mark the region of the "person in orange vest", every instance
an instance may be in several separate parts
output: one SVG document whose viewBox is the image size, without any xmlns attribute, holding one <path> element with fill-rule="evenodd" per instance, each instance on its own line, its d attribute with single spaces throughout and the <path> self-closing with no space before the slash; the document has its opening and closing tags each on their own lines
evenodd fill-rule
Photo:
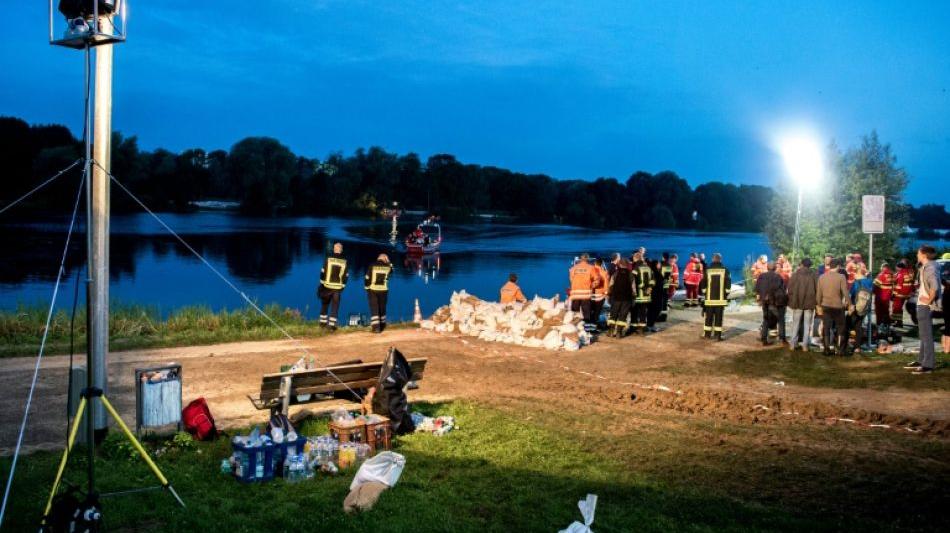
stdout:
<svg viewBox="0 0 950 533">
<path fill-rule="evenodd" d="M 677 289 L 679 288 L 680 274 L 679 268 L 677 263 L 678 259 L 678 255 L 674 253 L 669 257 L 669 265 L 671 270 L 669 282 L 667 302 L 671 301 Z"/>
<path fill-rule="evenodd" d="M 876 324 L 879 326 L 891 323 L 889 308 L 893 294 L 894 276 L 887 262 L 883 262 L 881 271 L 875 279 L 873 283 L 874 287 Z"/>
<path fill-rule="evenodd" d="M 858 253 L 852 253 L 845 268 L 849 292 L 854 283 L 857 273 L 861 271 L 861 277 L 867 277 L 868 271 L 867 266 L 863 263 L 862 256 Z"/>
<path fill-rule="evenodd" d="M 591 299 L 594 289 L 600 280 L 599 276 L 593 265 L 589 261 L 589 257 L 586 253 L 581 255 L 578 261 L 569 271 L 570 293 L 569 298 L 571 302 L 571 310 L 582 314 L 585 323 L 591 323 Z"/>
<path fill-rule="evenodd" d="M 685 307 L 699 306 L 699 286 L 702 281 L 703 275 L 703 270 L 702 265 L 696 253 L 691 253 L 689 261 L 685 268 L 684 284 L 686 288 L 686 296 Z"/>
<path fill-rule="evenodd" d="M 605 304 L 609 276 L 601 258 L 597 258 L 594 262 L 594 268 L 599 280 L 598 284 L 594 287 L 591 299 L 591 319 L 595 328 L 599 328 L 600 319 L 601 313 Z"/>
<path fill-rule="evenodd" d="M 500 292 L 500 304 L 508 304 L 516 302 L 525 303 L 527 300 L 520 288 L 517 284 L 518 278 L 515 273 L 510 273 L 508 282 L 501 287 Z"/>
<path fill-rule="evenodd" d="M 776 260 L 776 271 L 783 279 L 787 286 L 790 279 L 792 273 L 792 269 L 791 264 L 786 258 L 784 254 L 779 254 Z"/>
<path fill-rule="evenodd" d="M 761 255 L 755 263 L 751 266 L 751 272 L 753 277 L 753 281 L 757 281 L 759 276 L 763 274 L 768 271 L 768 259 L 766 255 Z"/>
<path fill-rule="evenodd" d="M 904 303 L 915 293 L 915 274 L 913 269 L 911 269 L 906 259 L 901 259 L 897 265 L 897 272 L 894 278 L 891 306 L 891 318 L 892 322 L 895 327 L 903 327 L 903 311 Z"/>
</svg>

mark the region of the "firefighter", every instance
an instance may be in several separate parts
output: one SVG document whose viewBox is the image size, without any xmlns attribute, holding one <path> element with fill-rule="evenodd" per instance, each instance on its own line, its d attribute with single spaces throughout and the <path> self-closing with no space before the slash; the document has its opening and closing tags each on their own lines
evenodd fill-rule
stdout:
<svg viewBox="0 0 950 533">
<path fill-rule="evenodd" d="M 890 305 L 893 297 L 894 281 L 894 276 L 887 262 L 883 262 L 881 271 L 873 281 L 875 302 L 874 308 L 877 326 L 887 325 L 891 325 L 890 312 Z"/>
<path fill-rule="evenodd" d="M 852 253 L 846 265 L 845 270 L 847 278 L 847 282 L 849 291 L 854 284 L 857 274 L 860 273 L 862 278 L 867 277 L 868 269 L 859 253 Z"/>
<path fill-rule="evenodd" d="M 753 278 L 753 282 L 757 280 L 760 275 L 768 271 L 768 259 L 766 255 L 761 255 L 756 262 L 751 266 L 751 271 Z"/>
<path fill-rule="evenodd" d="M 510 273 L 508 281 L 500 290 L 500 304 L 508 304 L 516 302 L 525 303 L 527 300 L 518 285 L 517 286 L 518 276 L 514 273 Z"/>
<path fill-rule="evenodd" d="M 334 243 L 332 253 L 325 258 L 320 275 L 320 285 L 318 291 L 318 295 L 321 301 L 321 310 L 319 320 L 321 327 L 328 327 L 332 330 L 336 330 L 337 324 L 341 293 L 347 282 L 349 273 L 346 259 L 343 255 L 343 248 L 341 243 Z"/>
<path fill-rule="evenodd" d="M 654 283 L 654 287 L 651 291 L 650 300 L 648 307 L 646 330 L 653 333 L 658 332 L 657 322 L 666 319 L 661 316 L 665 308 L 665 297 L 667 292 L 666 288 L 661 288 L 664 279 L 662 270 L 665 263 L 663 260 L 656 259 L 652 259 L 647 262 L 650 269 Z"/>
<path fill-rule="evenodd" d="M 669 302 L 672 301 L 674 295 L 679 286 L 680 277 L 680 273 L 678 265 L 678 255 L 674 253 L 670 257 L 669 263 L 671 268 L 670 281 L 667 296 L 667 308 L 669 308 Z"/>
<path fill-rule="evenodd" d="M 602 259 L 598 258 L 594 260 L 594 268 L 597 274 L 599 281 L 597 285 L 593 290 L 591 301 L 591 319 L 595 329 L 599 329 L 600 318 L 605 302 L 607 290 L 607 285 L 608 275 Z"/>
<path fill-rule="evenodd" d="M 585 323 L 589 324 L 591 321 L 591 299 L 593 291 L 600 279 L 597 272 L 594 267 L 589 261 L 589 257 L 586 253 L 581 255 L 578 261 L 569 271 L 570 293 L 569 298 L 571 302 L 571 310 L 582 314 Z"/>
<path fill-rule="evenodd" d="M 632 267 L 633 271 L 635 293 L 633 326 L 636 332 L 642 335 L 646 335 L 647 317 L 651 300 L 651 293 L 655 283 L 652 271 L 650 267 L 643 258 L 642 254 L 638 251 L 633 256 L 633 263 Z"/>
<path fill-rule="evenodd" d="M 668 252 L 663 252 L 663 258 L 660 267 L 660 276 L 663 282 L 662 286 L 663 289 L 661 297 L 661 312 L 665 312 L 668 309 L 669 293 L 672 282 L 672 269 L 670 255 Z"/>
<path fill-rule="evenodd" d="M 631 312 L 634 294 L 633 289 L 633 278 L 629 262 L 625 259 L 619 257 L 615 262 L 616 267 L 609 281 L 608 292 L 611 305 L 607 322 L 608 330 L 607 335 L 622 338 L 625 334 L 629 324 L 628 317 Z"/>
<path fill-rule="evenodd" d="M 685 307 L 699 306 L 699 286 L 703 277 L 703 271 L 701 263 L 699 259 L 695 253 L 691 253 L 689 261 L 685 268 L 684 284 L 686 288 L 686 294 Z"/>
<path fill-rule="evenodd" d="M 901 259 L 897 265 L 898 270 L 894 278 L 892 294 L 891 319 L 895 327 L 903 327 L 903 309 L 904 303 L 915 293 L 915 273 L 906 259 Z"/>
<path fill-rule="evenodd" d="M 373 333 L 382 333 L 386 326 L 387 317 L 386 312 L 389 279 L 393 269 L 387 254 L 380 254 L 376 262 L 369 266 L 364 277 L 364 287 L 367 293 L 371 318 L 370 322 Z"/>
<path fill-rule="evenodd" d="M 790 278 L 792 274 L 792 267 L 791 263 L 787 260 L 784 254 L 779 254 L 776 260 L 776 272 L 780 275 L 787 286 L 789 282 Z"/>
<path fill-rule="evenodd" d="M 724 309 L 728 303 L 728 296 L 731 285 L 731 279 L 729 271 L 722 263 L 722 255 L 716 252 L 712 257 L 712 261 L 705 273 L 700 287 L 705 293 L 704 307 L 705 313 L 704 338 L 709 339 L 715 337 L 717 341 L 722 341 Z"/>
</svg>

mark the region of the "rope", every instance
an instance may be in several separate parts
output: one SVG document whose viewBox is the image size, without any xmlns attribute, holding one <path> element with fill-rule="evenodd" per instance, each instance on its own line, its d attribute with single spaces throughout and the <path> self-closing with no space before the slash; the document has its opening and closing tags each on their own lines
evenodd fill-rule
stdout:
<svg viewBox="0 0 950 533">
<path fill-rule="evenodd" d="M 308 356 L 312 357 L 316 361 L 320 361 L 303 344 L 272 318 L 241 290 L 209 262 L 156 214 L 150 209 L 135 195 L 97 162 L 92 162 L 105 172 L 115 184 L 127 194 L 144 210 L 150 215 L 165 229 L 227 285 L 239 295 L 244 301 L 269 322 L 284 336 L 298 347 Z M 327 373 L 341 384 L 351 393 L 362 400 L 363 396 L 354 390 L 328 368 L 326 368 Z"/>
<path fill-rule="evenodd" d="M 1 214 L 10 209 L 36 192 L 43 188 L 66 172 L 70 170 L 81 162 L 82 162 L 82 158 L 77 160 L 28 192 L 18 198 L 0 210 L 0 214 Z"/>
<path fill-rule="evenodd" d="M 13 457 L 0 511 L 0 525 L 2 525 L 12 484 L 33 397 L 43 356 L 58 293 L 65 269 L 65 264 L 70 242 L 74 228 L 83 187 L 87 178 L 85 171 L 81 179 L 74 204 L 71 218 L 52 296 L 48 312 L 31 383 Z"/>
</svg>

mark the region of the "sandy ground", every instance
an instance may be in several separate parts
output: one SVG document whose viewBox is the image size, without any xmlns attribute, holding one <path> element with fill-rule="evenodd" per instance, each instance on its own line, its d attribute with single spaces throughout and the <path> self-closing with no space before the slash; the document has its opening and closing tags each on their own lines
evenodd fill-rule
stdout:
<svg viewBox="0 0 950 533">
<path fill-rule="evenodd" d="M 785 383 L 695 372 L 676 372 L 709 360 L 758 348 L 755 313 L 730 313 L 726 317 L 727 339 L 721 343 L 701 341 L 698 311 L 676 311 L 662 332 L 646 337 L 605 338 L 577 352 L 554 352 L 493 343 L 413 329 L 387 331 L 384 335 L 353 333 L 302 341 L 309 351 L 323 364 L 361 357 L 365 361 L 382 360 L 389 346 L 396 346 L 408 357 L 428 357 L 429 362 L 419 389 L 410 393 L 410 400 L 472 399 L 499 406 L 538 401 L 567 410 L 602 409 L 630 414 L 660 412 L 759 424 L 849 424 L 869 430 L 922 432 L 941 438 L 950 438 L 950 391 L 910 392 L 902 390 L 816 389 Z M 294 362 L 303 351 L 291 341 L 264 341 L 112 353 L 109 358 L 110 397 L 128 423 L 134 423 L 133 368 L 175 361 L 183 365 L 185 402 L 204 395 L 221 427 L 236 427 L 266 421 L 266 413 L 255 409 L 245 396 L 258 392 L 262 374 L 278 371 L 280 365 Z M 68 357 L 44 357 L 24 444 L 27 450 L 62 448 L 65 438 L 65 412 Z M 0 454 L 10 454 L 15 443 L 35 360 L 27 357 L 0 359 L 0 386 L 5 392 L 0 410 Z M 310 409 L 332 409 L 333 403 L 310 404 Z"/>
</svg>

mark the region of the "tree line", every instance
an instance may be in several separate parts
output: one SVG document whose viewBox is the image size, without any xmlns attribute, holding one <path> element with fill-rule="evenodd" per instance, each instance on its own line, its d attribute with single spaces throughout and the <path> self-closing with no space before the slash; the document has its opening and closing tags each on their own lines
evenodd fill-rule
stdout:
<svg viewBox="0 0 950 533">
<path fill-rule="evenodd" d="M 484 214 L 502 215 L 524 222 L 569 224 L 598 228 L 644 227 L 738 231 L 762 231 L 776 220 L 776 212 L 788 213 L 782 200 L 796 195 L 762 186 L 709 182 L 693 188 L 673 171 L 635 172 L 624 181 L 605 176 L 594 180 L 559 180 L 543 174 L 526 174 L 492 166 L 463 163 L 451 154 L 436 154 L 423 161 L 416 153 L 395 154 L 378 147 L 357 150 L 350 155 L 335 152 L 322 159 L 299 156 L 273 137 L 248 137 L 234 144 L 229 151 L 195 148 L 176 153 L 160 148 L 150 151 L 140 149 L 136 137 L 113 133 L 112 172 L 155 210 L 191 210 L 195 201 L 213 199 L 238 201 L 242 213 L 258 215 L 374 215 L 397 201 L 403 208 L 426 210 L 457 220 Z M 82 155 L 81 143 L 62 125 L 30 125 L 18 118 L 0 116 L 0 155 L 6 163 L 0 199 L 4 205 Z M 37 209 L 60 209 L 70 205 L 75 193 L 74 181 L 61 180 L 30 207 Z M 136 206 L 121 193 L 111 195 L 114 212 L 134 211 Z M 785 244 L 780 238 L 772 244 Z"/>
</svg>

